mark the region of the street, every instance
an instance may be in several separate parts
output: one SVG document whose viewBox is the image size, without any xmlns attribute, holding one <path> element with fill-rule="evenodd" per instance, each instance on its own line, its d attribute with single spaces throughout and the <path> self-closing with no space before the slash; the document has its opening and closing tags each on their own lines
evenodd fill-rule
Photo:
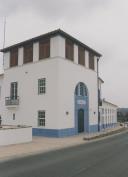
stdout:
<svg viewBox="0 0 128 177">
<path fill-rule="evenodd" d="M 112 137 L 94 142 L 89 143 L 56 151 L 43 154 L 33 155 L 28 157 L 24 157 L 20 159 L 16 159 L 5 162 L 0 162 L 0 177 L 121 177 L 128 177 L 128 134 L 127 132 Z"/>
</svg>

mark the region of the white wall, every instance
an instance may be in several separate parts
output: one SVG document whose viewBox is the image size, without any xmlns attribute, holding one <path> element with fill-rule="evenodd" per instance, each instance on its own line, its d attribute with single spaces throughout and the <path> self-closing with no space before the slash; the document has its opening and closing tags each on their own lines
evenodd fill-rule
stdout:
<svg viewBox="0 0 128 177">
<path fill-rule="evenodd" d="M 51 58 L 60 56 L 64 58 L 65 58 L 65 39 L 64 38 L 60 36 L 56 36 L 56 37 L 51 38 L 50 43 L 51 48 L 50 52 L 50 56 Z"/>
<path fill-rule="evenodd" d="M 103 124 L 116 124 L 117 122 L 117 106 L 114 105 L 110 103 L 103 101 L 102 106 L 100 106 L 101 118 L 102 125 Z"/>
<path fill-rule="evenodd" d="M 23 47 L 20 47 L 18 50 L 18 65 L 21 66 L 23 65 Z"/>
<path fill-rule="evenodd" d="M 10 65 L 10 52 L 6 52 L 5 54 L 4 52 L 4 69 L 8 69 Z"/>
<path fill-rule="evenodd" d="M 58 106 L 59 116 L 63 119 L 59 119 L 59 127 L 63 128 L 67 128 L 74 127 L 74 111 L 74 93 L 76 85 L 80 82 L 84 82 L 87 87 L 89 91 L 89 114 L 90 124 L 93 125 L 97 124 L 98 122 L 98 106 L 97 83 L 97 73 L 94 71 L 87 69 L 83 66 L 77 65 L 68 60 L 58 59 L 59 65 L 59 108 Z M 69 115 L 66 115 L 67 110 L 69 113 Z M 96 112 L 96 114 L 93 113 Z"/>
<path fill-rule="evenodd" d="M 0 130 L 0 146 L 10 145 L 12 144 L 16 144 L 30 142 L 32 141 L 32 127 L 25 127 L 27 128 L 22 128 L 10 129 L 6 129 Z"/>
<path fill-rule="evenodd" d="M 35 62 L 39 60 L 39 42 L 37 42 L 33 44 L 33 62 Z"/>
<path fill-rule="evenodd" d="M 89 68 L 89 52 L 85 50 L 85 59 L 86 67 Z"/>
<path fill-rule="evenodd" d="M 74 61 L 77 65 L 78 63 L 78 45 L 75 44 L 74 47 Z"/>
<path fill-rule="evenodd" d="M 57 60 L 47 59 L 45 60 L 41 60 L 35 63 L 32 63 L 26 64 L 21 67 L 17 67 L 7 70 L 5 70 L 4 85 L 3 89 L 4 91 L 3 96 L 4 94 L 3 101 L 2 116 L 4 120 L 3 120 L 5 124 L 10 124 L 14 125 L 19 124 L 31 125 L 32 126 L 37 127 L 37 111 L 40 110 L 46 110 L 46 127 L 44 128 L 58 128 L 57 121 L 58 123 L 57 116 L 57 106 L 56 101 L 57 103 L 58 86 L 57 88 L 58 80 L 58 64 Z M 11 96 L 10 95 L 10 84 L 11 82 L 15 82 L 17 81 L 18 83 L 18 95 L 20 98 L 20 103 L 18 107 L 16 108 L 7 108 L 5 105 L 5 97 Z M 41 78 L 46 78 L 46 94 L 42 95 L 38 95 L 38 79 L 40 79 Z M 15 113 L 17 119 L 13 120 L 13 113 Z"/>
<path fill-rule="evenodd" d="M 96 73 L 97 71 L 97 58 L 98 57 L 94 56 L 94 66 Z"/>
</svg>

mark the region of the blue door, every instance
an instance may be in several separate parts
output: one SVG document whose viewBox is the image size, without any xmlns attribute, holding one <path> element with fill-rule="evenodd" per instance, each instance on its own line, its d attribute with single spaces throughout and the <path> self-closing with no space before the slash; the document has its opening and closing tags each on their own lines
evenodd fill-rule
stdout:
<svg viewBox="0 0 128 177">
<path fill-rule="evenodd" d="M 84 83 L 80 82 L 81 83 L 78 83 L 75 89 L 75 126 L 76 134 L 79 133 L 84 132 L 88 132 L 89 130 L 89 112 L 88 114 L 89 107 L 89 103 L 88 105 L 89 101 L 88 90 Z"/>
<path fill-rule="evenodd" d="M 84 132 L 84 110 L 83 109 L 79 109 L 78 112 L 78 133 L 80 133 Z"/>
</svg>

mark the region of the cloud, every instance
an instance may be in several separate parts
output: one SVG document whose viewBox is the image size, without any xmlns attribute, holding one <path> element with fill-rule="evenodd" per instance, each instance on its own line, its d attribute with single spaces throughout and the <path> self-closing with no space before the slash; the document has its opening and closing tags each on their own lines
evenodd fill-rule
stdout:
<svg viewBox="0 0 128 177">
<path fill-rule="evenodd" d="M 72 14 L 79 17 L 79 14 L 88 12 L 93 9 L 93 10 L 98 7 L 104 7 L 111 1 L 109 0 L 87 0 L 47 0 L 48 1 L 42 0 L 31 0 L 25 1 L 27 0 L 22 0 L 22 2 L 19 2 L 19 0 L 0 0 L 0 5 L 1 3 L 0 10 L 0 15 L 3 16 L 8 16 L 17 12 L 18 11 L 32 10 L 32 9 L 38 13 L 48 18 L 52 18 L 56 17 L 57 18 L 62 18 L 60 17 L 65 16 L 69 17 L 69 13 L 71 16 Z"/>
</svg>

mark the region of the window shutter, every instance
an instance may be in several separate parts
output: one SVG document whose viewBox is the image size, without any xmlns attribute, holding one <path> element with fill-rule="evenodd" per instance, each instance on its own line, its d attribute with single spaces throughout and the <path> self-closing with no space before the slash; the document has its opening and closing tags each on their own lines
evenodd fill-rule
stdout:
<svg viewBox="0 0 128 177">
<path fill-rule="evenodd" d="M 30 43 L 24 46 L 24 63 L 32 62 L 33 60 L 33 43 Z"/>
<path fill-rule="evenodd" d="M 18 48 L 13 48 L 12 50 L 11 48 L 10 55 L 10 67 L 17 66 L 18 64 Z"/>
<path fill-rule="evenodd" d="M 79 46 L 78 49 L 78 64 L 85 66 L 85 49 L 83 47 Z"/>
<path fill-rule="evenodd" d="M 74 44 L 71 40 L 67 39 L 66 40 L 65 44 L 66 42 L 65 47 L 65 57 L 70 60 L 73 61 L 74 59 Z"/>
<path fill-rule="evenodd" d="M 89 68 L 94 70 L 94 54 L 90 52 L 89 53 Z"/>
<path fill-rule="evenodd" d="M 40 60 L 43 59 L 51 57 L 50 56 L 50 39 L 44 39 L 46 40 L 41 40 L 39 43 L 39 58 Z"/>
</svg>

